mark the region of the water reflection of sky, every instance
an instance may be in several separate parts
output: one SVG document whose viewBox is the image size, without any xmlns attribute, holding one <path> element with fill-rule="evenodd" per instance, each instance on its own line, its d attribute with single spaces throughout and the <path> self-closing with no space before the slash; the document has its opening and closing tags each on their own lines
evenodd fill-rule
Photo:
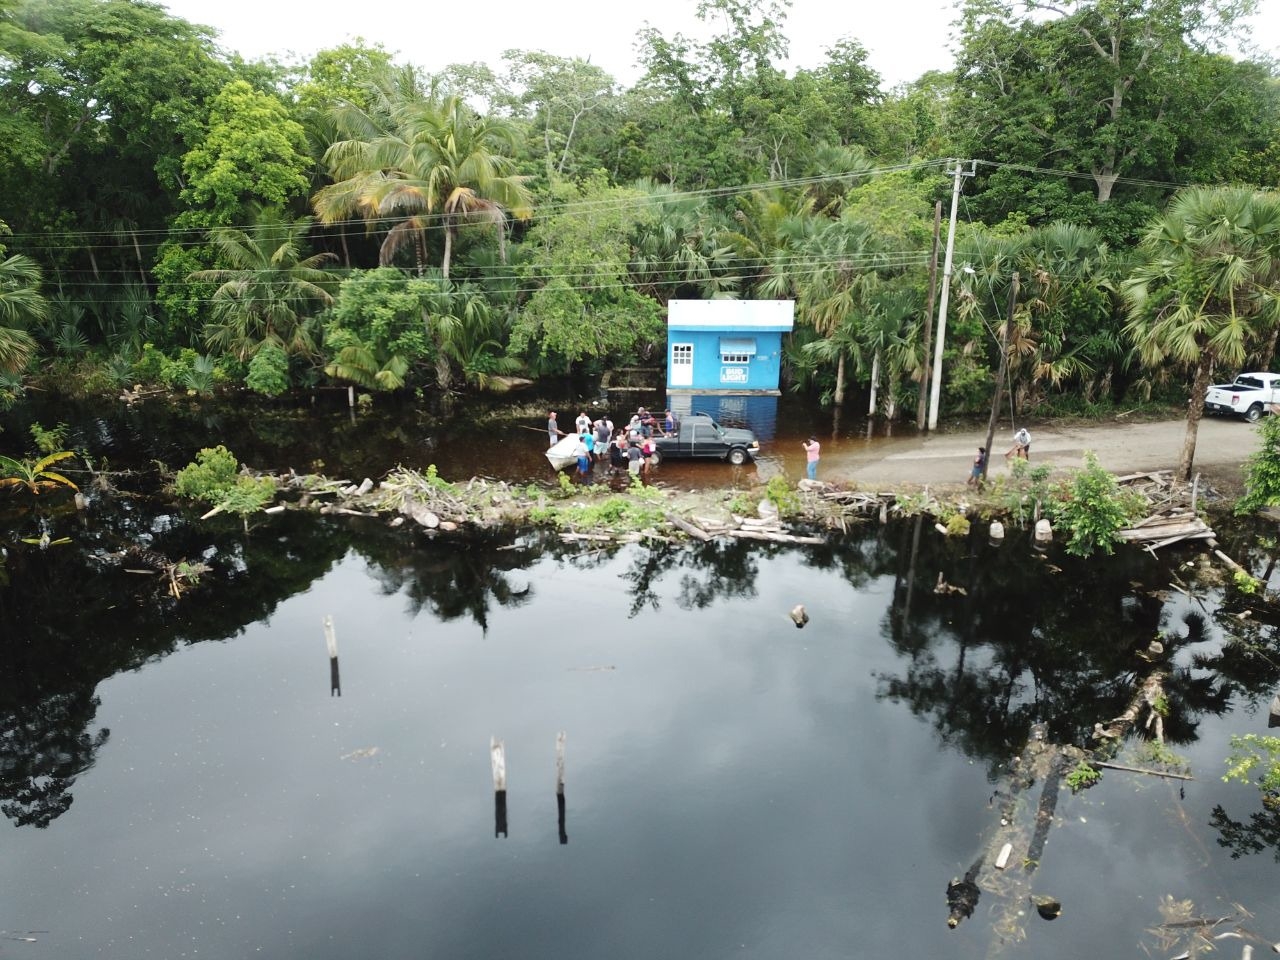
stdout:
<svg viewBox="0 0 1280 960">
<path fill-rule="evenodd" d="M 986 768 L 939 744 L 934 728 L 878 694 L 877 675 L 902 671 L 902 658 L 882 636 L 892 581 L 878 578 L 855 590 L 835 571 L 803 566 L 796 555 L 760 556 L 754 595 L 685 610 L 676 605 L 677 568 L 655 586 L 658 606 L 633 617 L 625 574 L 636 552 L 628 550 L 584 570 L 547 557 L 526 570 L 530 602 L 491 610 L 486 631 L 468 618 L 442 621 L 383 588 L 354 553 L 272 616 L 224 642 L 199 644 L 101 684 L 98 723 L 113 731 L 94 768 L 80 778 L 71 810 L 45 830 L 10 830 L 0 865 L 8 929 L 46 930 L 25 954 L 34 957 L 284 957 L 331 958 L 987 956 L 991 943 L 985 899 L 973 921 L 948 931 L 944 889 L 967 866 L 990 819 Z M 1204 830 L 1208 808 L 1226 796 L 1243 812 L 1257 796 L 1216 782 L 1229 721 L 1218 720 L 1192 752 L 1202 776 L 1179 802 L 1176 784 L 1109 775 L 1100 788 L 1075 798 L 1063 794 L 1037 883 L 1067 905 L 1060 921 L 1031 923 L 1020 955 L 1041 958 L 1132 955 L 1162 893 L 1194 897 L 1212 914 L 1234 897 L 1259 912 L 1280 907 L 1269 854 L 1232 864 Z M 488 747 L 491 734 L 506 739 L 509 839 L 495 839 Z M 567 731 L 567 846 L 558 844 L 554 790 L 554 737 Z M 335 616 L 344 695 L 331 698 L 321 618 Z M 807 604 L 813 621 L 798 632 L 785 614 L 797 601 Z"/>
</svg>

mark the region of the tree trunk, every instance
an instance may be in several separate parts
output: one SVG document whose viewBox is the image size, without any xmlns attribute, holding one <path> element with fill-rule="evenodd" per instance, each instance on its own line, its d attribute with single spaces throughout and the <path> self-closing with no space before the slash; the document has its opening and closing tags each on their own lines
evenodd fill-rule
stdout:
<svg viewBox="0 0 1280 960">
<path fill-rule="evenodd" d="M 1191 479 L 1199 423 L 1203 415 L 1203 403 L 1209 384 L 1212 360 L 1207 351 L 1202 349 L 1201 355 L 1196 367 L 1187 416 L 1187 423 L 1182 452 L 1177 472 L 1177 478 L 1185 482 Z"/>
<path fill-rule="evenodd" d="M 868 414 L 869 418 L 876 415 L 880 357 L 880 353 L 878 349 L 873 356 Z"/>
<path fill-rule="evenodd" d="M 136 230 L 131 230 L 130 235 L 138 264 L 141 281 L 144 286 L 148 284 L 148 277 Z"/>
<path fill-rule="evenodd" d="M 442 265 L 442 274 L 445 279 L 449 279 L 452 251 L 453 229 L 451 224 L 446 224 L 445 231 L 444 251 Z"/>
<path fill-rule="evenodd" d="M 452 378 L 452 371 L 449 359 L 443 348 L 443 345 L 438 343 L 435 363 L 438 389 L 447 393 L 451 386 Z"/>
<path fill-rule="evenodd" d="M 1275 356 L 1277 344 L 1277 340 L 1280 335 L 1280 322 L 1273 327 L 1264 352 L 1257 369 L 1261 371 L 1270 371 L 1272 362 Z"/>
<path fill-rule="evenodd" d="M 845 355 L 843 350 L 838 352 L 837 375 L 834 402 L 837 407 L 842 406 L 844 401 L 845 385 Z"/>
</svg>

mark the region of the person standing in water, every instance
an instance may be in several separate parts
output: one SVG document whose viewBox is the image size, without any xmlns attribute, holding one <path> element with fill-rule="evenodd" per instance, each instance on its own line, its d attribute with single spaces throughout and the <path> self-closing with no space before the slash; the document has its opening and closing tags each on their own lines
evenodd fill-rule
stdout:
<svg viewBox="0 0 1280 960">
<path fill-rule="evenodd" d="M 815 436 L 811 435 L 809 439 L 803 445 L 807 459 L 806 468 L 807 478 L 810 480 L 816 480 L 816 473 L 818 464 L 820 457 L 820 444 Z"/>
</svg>

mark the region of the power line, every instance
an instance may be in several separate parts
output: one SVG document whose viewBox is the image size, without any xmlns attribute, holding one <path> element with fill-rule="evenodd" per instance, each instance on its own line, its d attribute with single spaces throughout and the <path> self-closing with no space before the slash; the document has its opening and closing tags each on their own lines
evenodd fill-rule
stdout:
<svg viewBox="0 0 1280 960">
<path fill-rule="evenodd" d="M 724 197 L 783 189 L 811 186 L 834 181 L 869 179 L 890 173 L 922 170 L 945 164 L 946 160 L 928 160 L 802 177 L 786 178 L 745 184 L 655 193 L 639 191 L 632 196 L 612 197 L 546 203 L 539 206 L 533 216 L 519 222 L 535 225 L 556 216 L 604 210 L 661 205 L 696 199 Z M 129 243 L 135 237 L 158 237 L 162 241 L 188 235 L 199 238 L 198 243 L 213 229 L 230 229 L 252 234 L 255 224 L 228 224 L 209 227 L 79 230 L 15 233 L 0 237 L 1 242 L 30 241 L 38 249 L 78 249 L 86 244 L 39 244 L 39 240 L 98 237 Z M 344 219 L 317 226 L 334 229 L 361 227 L 372 231 L 382 226 L 394 225 L 410 218 L 405 216 Z M 411 215 L 422 222 L 424 228 L 441 226 L 450 220 L 449 216 L 438 211 Z M 146 248 L 158 245 L 147 243 Z"/>
</svg>

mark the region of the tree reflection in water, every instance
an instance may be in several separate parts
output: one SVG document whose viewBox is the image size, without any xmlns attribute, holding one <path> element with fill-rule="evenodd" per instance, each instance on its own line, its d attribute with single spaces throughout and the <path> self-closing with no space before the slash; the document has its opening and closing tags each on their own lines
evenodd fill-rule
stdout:
<svg viewBox="0 0 1280 960">
<path fill-rule="evenodd" d="M 1166 596 L 1152 587 L 1169 583 L 1169 572 L 1148 555 L 1130 549 L 1113 558 L 1088 560 L 1034 553 L 1024 538 L 992 549 L 980 530 L 963 539 L 938 537 L 923 519 L 863 525 L 812 549 L 729 540 L 682 544 L 654 541 L 632 547 L 565 545 L 554 533 L 434 538 L 418 530 L 291 512 L 264 523 L 246 537 L 235 518 L 199 523 L 193 513 L 149 511 L 130 499 L 96 504 L 90 524 L 74 516 L 55 518 L 53 536 L 72 535 L 75 543 L 51 550 L 12 548 L 5 569 L 10 583 L 0 586 L 0 623 L 19 625 L 0 636 L 4 670 L 0 680 L 0 803 L 16 824 L 47 825 L 70 806 L 75 779 L 90 767 L 109 734 L 93 730 L 99 682 L 188 644 L 234 637 L 307 588 L 354 550 L 386 593 L 403 593 L 414 615 L 424 611 L 443 620 L 468 618 L 485 629 L 495 608 L 516 608 L 534 601 L 536 590 L 521 572 L 546 557 L 584 571 L 623 559 L 631 616 L 669 604 L 690 612 L 757 595 L 761 566 L 782 555 L 812 569 L 836 572 L 851 591 L 883 587 L 892 593 L 879 629 L 901 665 L 879 675 L 879 697 L 904 704 L 932 725 L 942 741 L 997 772 L 1025 741 L 1032 722 L 1046 720 L 1054 742 L 1087 744 L 1095 722 L 1121 713 L 1145 664 L 1135 655 L 1159 634 L 1175 664 L 1165 688 L 1171 706 L 1164 732 L 1174 744 L 1195 741 L 1200 717 L 1221 714 L 1238 701 L 1256 703 L 1280 682 L 1276 627 L 1256 615 L 1242 622 L 1229 605 L 1211 615 L 1170 614 Z M 175 560 L 201 558 L 213 569 L 177 601 L 158 588 L 158 578 L 129 575 L 115 557 L 135 543 Z M 1277 846 L 1275 821 L 1260 815 L 1243 824 L 1224 814 L 1214 822 L 1234 851 Z M 933 591 L 939 575 L 966 592 L 946 595 Z M 1211 625 L 1234 639 L 1215 645 L 1205 641 Z"/>
</svg>

